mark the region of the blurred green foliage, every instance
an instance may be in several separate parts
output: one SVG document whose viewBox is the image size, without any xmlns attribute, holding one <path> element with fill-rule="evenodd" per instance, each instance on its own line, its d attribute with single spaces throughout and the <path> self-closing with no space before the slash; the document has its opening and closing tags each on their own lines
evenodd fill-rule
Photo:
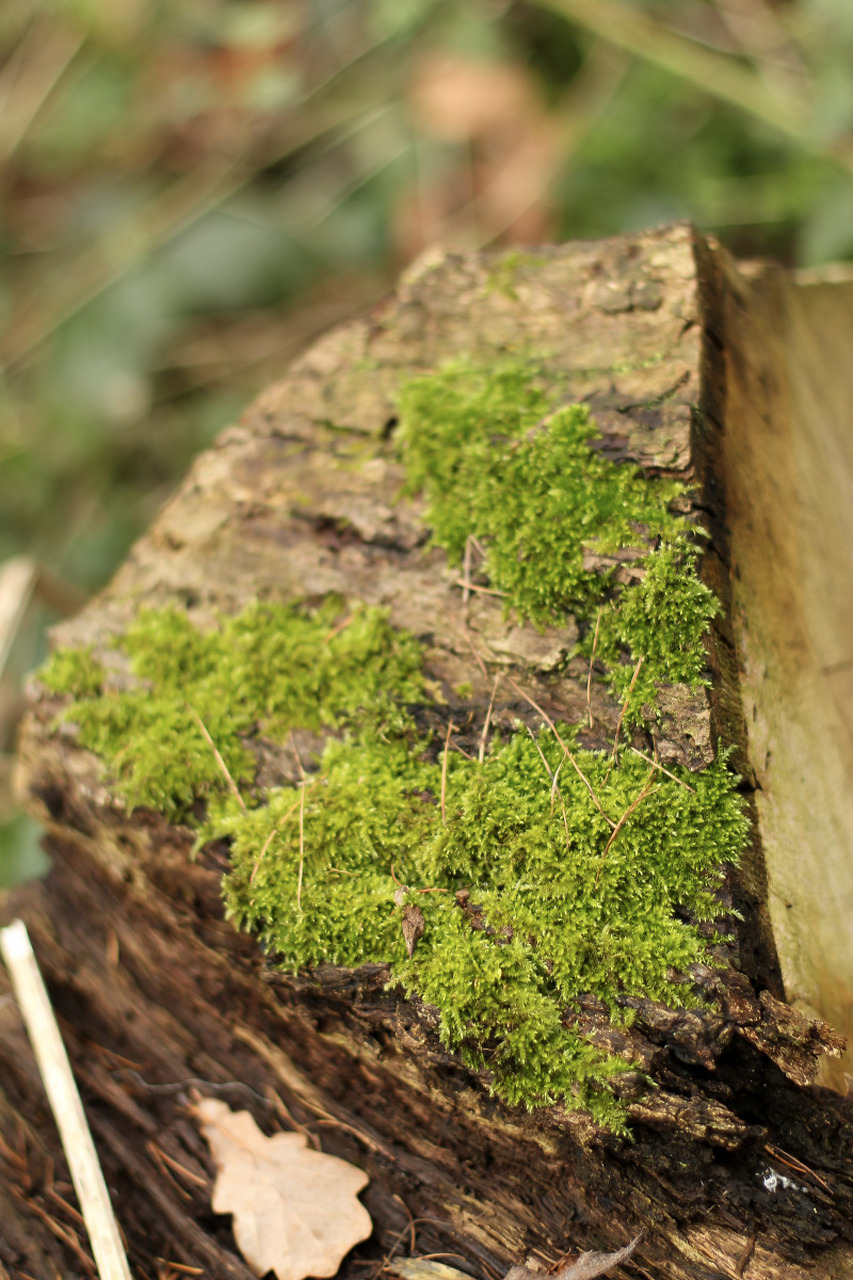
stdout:
<svg viewBox="0 0 853 1280">
<path fill-rule="evenodd" d="M 764 254 L 806 266 L 853 254 L 853 4 L 842 0 L 245 0 L 3 0 L 0 22 L 0 559 L 25 551 L 89 591 L 104 583 L 199 449 L 316 333 L 382 295 L 400 268 L 428 243 L 479 245 L 601 235 L 686 216 L 744 255 Z"/>
</svg>

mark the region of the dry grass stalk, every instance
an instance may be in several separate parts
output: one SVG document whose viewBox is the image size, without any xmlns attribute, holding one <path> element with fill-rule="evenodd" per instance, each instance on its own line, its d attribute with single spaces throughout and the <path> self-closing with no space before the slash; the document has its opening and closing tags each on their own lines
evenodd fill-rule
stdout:
<svg viewBox="0 0 853 1280">
<path fill-rule="evenodd" d="M 243 810 L 244 814 L 248 813 L 247 807 L 236 783 L 232 776 L 211 735 L 198 714 L 188 702 L 187 709 L 212 751 L 217 764 L 225 779 L 227 784 Z"/>
<path fill-rule="evenodd" d="M 554 723 L 544 710 L 509 677 L 509 682 L 522 698 L 530 704 L 543 719 L 554 734 L 559 744 L 589 793 L 597 810 L 605 820 L 612 828 L 616 825 L 603 808 L 594 789 L 560 735 Z"/>
</svg>

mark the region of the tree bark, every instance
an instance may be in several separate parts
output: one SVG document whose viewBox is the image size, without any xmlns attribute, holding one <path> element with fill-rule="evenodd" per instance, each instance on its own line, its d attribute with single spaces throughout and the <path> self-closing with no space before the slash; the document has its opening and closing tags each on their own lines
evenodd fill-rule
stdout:
<svg viewBox="0 0 853 1280">
<path fill-rule="evenodd" d="M 398 500 L 402 474 L 389 445 L 398 382 L 464 351 L 483 359 L 531 349 L 567 381 L 566 397 L 589 402 L 611 457 L 631 460 L 650 473 L 695 477 L 711 544 L 702 570 L 726 606 L 713 638 L 711 693 L 674 701 L 656 736 L 660 758 L 693 766 L 711 757 L 717 737 L 733 743 L 755 807 L 751 850 L 728 886 L 743 917 L 734 964 L 724 974 L 696 974 L 718 1001 L 714 1010 L 676 1012 L 640 1000 L 634 1028 L 618 1033 L 591 1002 L 578 1023 L 596 1042 L 630 1054 L 655 1083 L 630 1097 L 631 1142 L 598 1130 L 586 1116 L 552 1107 L 529 1113 L 503 1105 L 439 1043 L 430 1009 L 387 990 L 385 965 L 284 976 L 224 920 L 219 886 L 226 855 L 214 845 L 190 861 L 191 833 L 148 811 L 125 812 L 93 757 L 53 727 L 58 703 L 35 685 L 20 748 L 21 789 L 48 826 L 51 875 L 9 897 L 1 915 L 25 917 L 60 1017 L 137 1274 L 166 1276 L 169 1261 L 218 1277 L 248 1276 L 225 1221 L 210 1214 L 211 1162 L 185 1107 L 192 1087 L 248 1107 L 267 1130 L 280 1120 L 312 1126 L 326 1149 L 366 1168 L 376 1236 L 344 1265 L 348 1277 L 390 1250 L 456 1254 L 472 1274 L 498 1274 L 530 1255 L 547 1266 L 572 1249 L 621 1247 L 639 1229 L 644 1242 L 621 1274 L 675 1280 L 853 1278 L 853 1130 L 850 1101 L 813 1081 L 841 1040 L 821 1019 L 850 1031 L 853 964 L 843 918 L 853 866 L 850 819 L 850 596 L 838 589 L 849 566 L 851 455 L 845 415 L 853 286 L 808 284 L 764 267 L 742 274 L 719 248 L 684 225 L 598 243 L 544 248 L 529 256 L 453 255 L 422 263 L 373 314 L 324 337 L 203 456 L 105 593 L 58 633 L 61 644 L 98 643 L 146 604 L 181 603 L 200 621 L 258 598 L 311 599 L 333 592 L 389 607 L 393 623 L 430 638 L 428 674 L 448 690 L 467 680 L 485 711 L 493 678 L 470 661 L 472 636 L 489 672 L 505 668 L 550 715 L 577 721 L 587 712 L 587 662 L 572 659 L 558 680 L 549 671 L 560 635 L 511 625 L 487 595 L 463 603 L 442 554 L 425 546 L 422 505 Z M 87 1275 L 85 1235 L 66 1205 L 65 1169 L 16 1009 L 0 994 L 0 1155 L 8 1180 L 0 1192 L 0 1275 Z M 593 734 L 612 739 L 620 709 L 599 685 L 592 696 Z M 497 718 L 537 720 L 523 700 L 495 707 Z M 822 1083 L 843 1083 L 843 1066 Z"/>
</svg>

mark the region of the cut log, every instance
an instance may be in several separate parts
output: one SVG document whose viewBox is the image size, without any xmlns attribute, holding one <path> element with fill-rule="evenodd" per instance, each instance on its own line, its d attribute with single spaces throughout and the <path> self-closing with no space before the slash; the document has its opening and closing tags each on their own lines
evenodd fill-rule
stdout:
<svg viewBox="0 0 853 1280">
<path fill-rule="evenodd" d="M 619 735 L 682 783 L 712 761 L 718 740 L 730 745 L 752 821 L 748 851 L 721 888 L 720 913 L 736 908 L 733 941 L 690 969 L 696 1008 L 631 995 L 630 1026 L 589 994 L 563 1014 L 573 1030 L 633 1067 L 615 1082 L 632 1134 L 620 1136 L 564 1102 L 525 1110 L 492 1095 L 493 1078 L 453 1053 L 432 1006 L 392 985 L 388 963 L 281 971 L 272 952 L 225 920 L 220 882 L 230 863 L 227 840 L 210 840 L 193 859 L 193 830 L 124 801 L 116 776 L 58 719 L 65 701 L 35 680 L 20 748 L 21 792 L 49 828 L 50 876 L 8 897 L 1 916 L 23 915 L 49 983 L 137 1275 L 167 1275 L 169 1262 L 215 1277 L 248 1277 L 225 1220 L 211 1216 L 212 1163 L 187 1108 L 193 1089 L 251 1110 L 263 1129 L 308 1125 L 327 1150 L 367 1169 L 375 1238 L 352 1255 L 342 1275 L 373 1275 L 390 1253 L 453 1254 L 470 1274 L 499 1276 L 526 1258 L 546 1269 L 572 1250 L 620 1248 L 640 1230 L 644 1239 L 620 1274 L 665 1280 L 853 1278 L 853 1114 L 843 1091 L 845 1060 L 814 1083 L 852 1028 L 853 960 L 844 917 L 852 889 L 849 591 L 852 454 L 845 422 L 853 285 L 804 283 L 769 267 L 740 272 L 719 247 L 683 225 L 613 240 L 501 255 L 452 255 L 423 262 L 374 313 L 323 338 L 199 460 L 105 593 L 54 634 L 55 647 L 106 650 L 144 606 L 178 606 L 203 628 L 257 600 L 318 602 L 331 596 L 387 609 L 392 625 L 421 638 L 434 702 L 418 712 L 444 745 L 441 817 L 452 723 L 471 718 L 454 740 L 473 757 L 489 731 L 537 731 L 544 719 L 579 724 L 579 749 L 611 749 Z M 622 729 L 623 699 L 575 648 L 580 628 L 569 618 L 543 629 L 506 613 L 493 588 L 429 543 L 426 499 L 401 495 L 404 476 L 394 438 L 400 384 L 462 355 L 482 363 L 534 358 L 542 382 L 590 408 L 600 433 L 595 449 L 652 477 L 676 477 L 699 484 L 684 513 L 711 533 L 701 572 L 724 605 L 709 641 L 710 688 L 661 688 L 656 715 Z M 91 1274 L 81 1227 L 65 1202 L 63 1164 L 15 1006 L 0 994 L 0 1154 L 7 1180 L 0 1192 L 0 1275 Z M 291 749 L 258 739 L 258 785 L 297 784 Z M 639 572 L 629 553 L 588 548 L 584 569 L 629 584 Z M 483 929 L 463 891 L 458 910 Z"/>
</svg>

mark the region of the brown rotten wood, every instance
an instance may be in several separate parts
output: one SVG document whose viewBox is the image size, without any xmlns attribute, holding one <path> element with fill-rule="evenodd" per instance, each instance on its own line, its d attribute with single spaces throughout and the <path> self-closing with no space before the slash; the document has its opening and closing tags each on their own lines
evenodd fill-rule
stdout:
<svg viewBox="0 0 853 1280">
<path fill-rule="evenodd" d="M 372 1275 L 387 1250 L 453 1253 L 473 1275 L 499 1275 L 529 1256 L 546 1266 L 574 1248 L 618 1248 L 642 1228 L 643 1243 L 619 1274 L 674 1280 L 842 1280 L 853 1275 L 853 1117 L 840 1070 L 815 1085 L 820 1063 L 842 1043 L 821 1017 L 849 1032 L 853 961 L 842 918 L 851 883 L 849 657 L 850 435 L 846 428 L 853 293 L 848 283 L 804 283 L 767 267 L 741 274 L 721 250 L 684 225 L 608 241 L 543 249 L 516 263 L 511 288 L 488 255 L 452 255 L 422 263 L 378 309 L 322 339 L 203 456 L 106 592 L 58 633 L 59 643 L 98 642 L 144 604 L 182 603 L 198 620 L 256 598 L 316 598 L 332 591 L 389 607 L 393 621 L 427 638 L 429 673 L 446 692 L 469 680 L 484 716 L 497 670 L 506 671 L 493 722 L 538 721 L 531 700 L 553 717 L 587 718 L 587 665 L 573 661 L 552 674 L 575 638 L 570 626 L 542 633 L 504 621 L 499 601 L 477 592 L 466 601 L 442 555 L 427 546 L 420 504 L 398 500 L 401 475 L 393 452 L 394 390 L 401 378 L 466 350 L 482 358 L 534 349 L 594 411 L 610 456 L 632 460 L 650 472 L 696 476 L 712 544 L 703 569 L 727 607 L 712 643 L 713 688 L 708 698 L 673 692 L 654 744 L 661 760 L 702 765 L 718 736 L 736 742 L 756 820 L 749 855 L 726 889 L 744 917 L 728 970 L 693 975 L 718 1001 L 712 1010 L 676 1012 L 639 1000 L 633 1029 L 620 1033 L 590 999 L 576 1021 L 597 1042 L 630 1056 L 638 1071 L 622 1083 L 635 1136 L 626 1142 L 555 1106 L 529 1114 L 502 1105 L 439 1044 L 432 1010 L 386 990 L 387 968 L 325 969 L 291 978 L 276 972 L 255 942 L 224 923 L 219 888 L 226 853 L 215 845 L 190 862 L 191 835 L 151 812 L 126 813 L 93 758 L 51 727 L 58 703 L 34 686 L 20 749 L 21 788 L 50 829 L 51 876 L 11 896 L 2 913 L 26 918 L 64 1029 L 138 1276 L 168 1275 L 163 1259 L 218 1277 L 247 1277 L 227 1224 L 209 1212 L 212 1166 L 186 1108 L 192 1088 L 250 1108 L 262 1126 L 303 1123 L 333 1152 L 367 1168 L 376 1236 L 344 1265 L 346 1276 Z M 61 1156 L 15 1007 L 0 993 L 0 1275 L 87 1275 L 85 1237 L 72 1210 Z M 612 741 L 620 710 L 593 681 L 591 743 Z M 265 784 L 282 780 L 294 766 L 270 746 L 259 762 Z"/>
</svg>

